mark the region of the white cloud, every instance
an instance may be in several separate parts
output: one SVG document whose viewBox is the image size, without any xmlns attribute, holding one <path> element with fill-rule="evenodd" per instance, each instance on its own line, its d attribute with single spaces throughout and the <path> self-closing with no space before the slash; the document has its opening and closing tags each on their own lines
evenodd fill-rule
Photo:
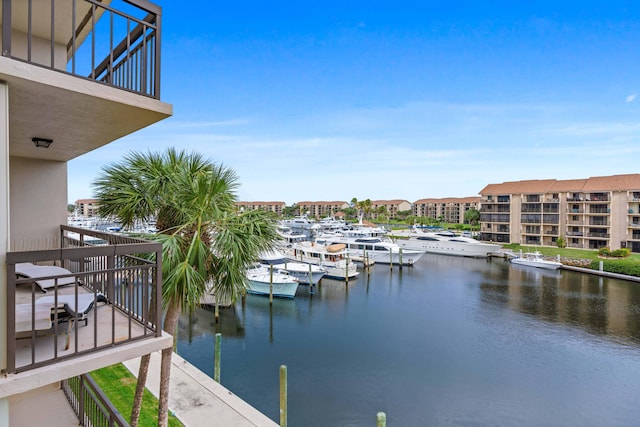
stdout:
<svg viewBox="0 0 640 427">
<path fill-rule="evenodd" d="M 626 97 L 626 103 L 630 103 L 634 101 L 636 99 L 637 95 L 637 94 L 633 93 L 635 94 L 631 94 Z"/>
</svg>

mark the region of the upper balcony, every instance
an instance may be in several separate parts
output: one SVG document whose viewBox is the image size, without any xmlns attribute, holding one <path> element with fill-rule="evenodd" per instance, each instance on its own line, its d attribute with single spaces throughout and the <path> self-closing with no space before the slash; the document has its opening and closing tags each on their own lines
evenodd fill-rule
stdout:
<svg viewBox="0 0 640 427">
<path fill-rule="evenodd" d="M 46 373 L 47 380 L 53 382 L 81 374 L 91 369 L 111 364 L 172 346 L 171 336 L 161 333 L 161 244 L 126 237 L 66 226 L 62 226 L 59 248 L 7 253 L 7 314 L 6 373 L 15 375 L 9 377 L 9 381 L 0 380 L 0 396 L 27 390 L 34 386 L 31 372 Z"/>
<path fill-rule="evenodd" d="M 3 0 L 0 12 L 2 53 L 0 60 L 0 80 L 5 81 L 9 90 L 9 106 L 10 156 L 67 161 L 172 115 L 172 106 L 160 101 L 161 8 L 145 0 L 74 0 L 56 1 L 34 0 Z M 31 141 L 34 136 L 54 140 L 54 150 L 35 149 Z"/>
</svg>

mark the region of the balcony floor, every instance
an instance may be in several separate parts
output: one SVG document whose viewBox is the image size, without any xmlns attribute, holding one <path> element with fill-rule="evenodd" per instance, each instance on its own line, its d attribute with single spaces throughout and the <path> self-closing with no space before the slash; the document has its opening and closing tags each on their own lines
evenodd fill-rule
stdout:
<svg viewBox="0 0 640 427">
<path fill-rule="evenodd" d="M 57 325 L 57 332 L 53 329 L 45 331 L 39 331 L 35 341 L 35 361 L 38 362 L 51 359 L 55 357 L 61 357 L 73 354 L 76 350 L 76 342 L 79 353 L 98 347 L 127 340 L 131 338 L 142 337 L 145 332 L 144 328 L 136 322 L 130 321 L 127 315 L 116 309 L 110 304 L 98 302 L 88 316 L 86 326 L 84 321 L 80 321 L 76 326 L 74 322 L 65 322 Z M 16 341 L 16 368 L 26 366 L 32 362 L 32 341 L 30 333 L 26 333 L 26 339 L 22 333 Z M 31 299 L 31 293 L 17 293 L 16 298 L 17 303 L 29 303 Z M 60 295 L 74 293 L 74 287 L 60 289 Z M 152 337 L 154 332 L 147 330 L 148 337 Z M 79 292 L 86 292 L 85 288 L 79 288 Z M 68 338 L 69 344 L 68 349 L 65 349 Z"/>
</svg>

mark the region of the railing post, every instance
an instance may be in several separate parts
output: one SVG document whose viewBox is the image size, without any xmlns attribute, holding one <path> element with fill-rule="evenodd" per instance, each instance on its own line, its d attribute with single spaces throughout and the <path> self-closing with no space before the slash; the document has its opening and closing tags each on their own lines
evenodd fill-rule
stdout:
<svg viewBox="0 0 640 427">
<path fill-rule="evenodd" d="M 12 19 L 12 0 L 2 0 L 2 56 L 11 57 L 11 41 Z"/>
</svg>

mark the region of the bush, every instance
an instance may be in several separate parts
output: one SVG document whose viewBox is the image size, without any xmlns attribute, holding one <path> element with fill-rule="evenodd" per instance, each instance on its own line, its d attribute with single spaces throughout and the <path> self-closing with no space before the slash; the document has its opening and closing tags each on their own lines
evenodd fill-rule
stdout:
<svg viewBox="0 0 640 427">
<path fill-rule="evenodd" d="M 610 252 L 609 248 L 605 247 L 601 247 L 598 252 L 599 256 L 608 257 L 610 256 Z"/>
<path fill-rule="evenodd" d="M 621 248 L 610 252 L 610 256 L 618 258 L 624 258 L 628 257 L 631 253 L 631 250 L 627 248 Z"/>
<path fill-rule="evenodd" d="M 626 275 L 635 276 L 640 276 L 640 264 L 636 261 L 628 259 L 619 259 L 613 260 L 603 260 L 603 270 L 607 272 L 617 273 Z M 590 269 L 599 270 L 599 263 L 602 262 L 598 260 L 591 261 Z"/>
<path fill-rule="evenodd" d="M 565 238 L 561 236 L 556 239 L 556 244 L 558 248 L 565 248 L 566 246 L 566 240 L 564 239 Z"/>
</svg>

